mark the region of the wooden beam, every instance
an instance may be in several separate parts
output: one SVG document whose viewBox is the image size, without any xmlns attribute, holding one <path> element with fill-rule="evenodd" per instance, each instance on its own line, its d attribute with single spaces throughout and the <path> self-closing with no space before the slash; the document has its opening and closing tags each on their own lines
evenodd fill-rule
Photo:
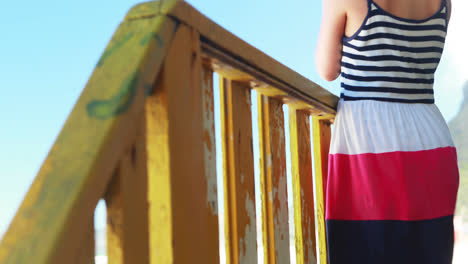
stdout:
<svg viewBox="0 0 468 264">
<path fill-rule="evenodd" d="M 260 175 L 262 204 L 263 242 L 265 263 L 290 263 L 289 234 L 289 224 L 287 188 L 286 160 L 285 145 L 283 103 L 273 98 L 258 93 L 258 107 L 260 159 Z"/>
<path fill-rule="evenodd" d="M 318 239 L 320 259 L 321 264 L 327 264 L 327 248 L 326 237 L 325 214 L 325 207 L 326 187 L 328 167 L 328 157 L 331 135 L 331 124 L 329 120 L 314 116 L 313 119 L 313 140 L 314 156 L 316 192 L 317 211 Z"/>
<path fill-rule="evenodd" d="M 150 235 L 151 263 L 191 263 L 195 260 L 201 260 L 205 263 L 219 263 L 219 251 L 215 249 L 219 241 L 218 235 L 217 206 L 212 202 L 217 199 L 213 188 L 213 178 L 215 166 L 212 165 L 214 154 L 214 144 L 210 148 L 206 147 L 213 142 L 211 137 L 214 133 L 211 121 L 212 115 L 204 113 L 204 106 L 209 100 L 203 87 L 202 74 L 202 65 L 198 41 L 199 35 L 184 25 L 180 25 L 167 55 L 163 70 L 155 89 L 155 93 L 148 98 L 146 106 L 148 167 L 149 179 Z"/>
<path fill-rule="evenodd" d="M 98 201 L 102 196 L 115 168 L 124 152 L 134 142 L 136 131 L 136 119 L 143 114 L 145 95 L 151 87 L 163 61 L 177 25 L 175 22 L 163 16 L 125 21 L 120 25 L 98 63 L 91 77 L 38 174 L 0 245 L 0 264 L 33 263 L 42 264 L 67 263 L 87 233 L 85 224 L 92 215 Z"/>
<path fill-rule="evenodd" d="M 220 78 L 220 93 L 222 140 L 224 172 L 224 189 L 225 199 L 224 203 L 225 217 L 226 256 L 228 264 L 249 263 L 257 263 L 256 230 L 255 205 L 255 194 L 253 158 L 252 133 L 250 87 L 244 83 L 229 80 L 225 78 Z"/>
<path fill-rule="evenodd" d="M 107 242 L 108 262 L 118 264 L 145 263 L 149 263 L 149 246 L 148 207 L 147 162 L 145 134 L 146 130 L 143 118 L 140 118 L 137 140 L 133 146 L 129 149 L 123 157 L 107 190 L 105 196 L 107 211 Z"/>
<path fill-rule="evenodd" d="M 229 71 L 226 67 L 224 71 L 232 77 L 239 78 L 234 80 L 248 81 L 249 76 L 279 89 L 296 99 L 299 99 L 319 109 L 324 113 L 335 114 L 336 107 L 338 102 L 338 97 L 270 57 L 256 48 L 250 45 L 209 19 L 198 11 L 185 1 L 155 1 L 138 5 L 132 9 L 127 17 L 149 17 L 161 14 L 167 14 L 185 24 L 189 25 L 198 31 L 203 37 L 203 50 L 211 57 L 231 65 L 233 71 Z"/>
<path fill-rule="evenodd" d="M 317 263 L 316 250 L 315 223 L 314 198 L 311 151 L 311 140 L 310 133 L 309 114 L 304 111 L 290 106 L 289 111 L 290 144 L 291 156 L 291 166 L 292 172 L 293 194 L 295 233 L 296 257 L 297 264 L 313 264 Z"/>
</svg>

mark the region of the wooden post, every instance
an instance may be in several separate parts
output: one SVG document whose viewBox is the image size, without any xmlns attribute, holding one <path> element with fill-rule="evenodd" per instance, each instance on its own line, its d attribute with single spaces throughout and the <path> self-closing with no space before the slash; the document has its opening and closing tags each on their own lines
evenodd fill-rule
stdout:
<svg viewBox="0 0 468 264">
<path fill-rule="evenodd" d="M 242 82 L 232 81 L 225 78 L 221 78 L 220 85 L 220 94 L 222 138 L 224 169 L 225 216 L 226 256 L 228 264 L 247 263 L 257 263 L 256 230 L 253 157 L 251 112 L 250 87 Z"/>
<path fill-rule="evenodd" d="M 76 256 L 69 256 L 70 263 L 77 264 L 95 264 L 95 239 L 94 220 L 92 217 L 87 224 L 86 233 L 84 240 L 79 243 L 79 247 L 76 252 Z"/>
<path fill-rule="evenodd" d="M 147 162 L 144 118 L 141 118 L 136 142 L 124 155 L 108 187 L 105 197 L 107 212 L 107 242 L 108 262 L 118 264 L 145 263 L 149 263 L 148 205 L 147 198 L 148 187 L 147 182 Z"/>
<path fill-rule="evenodd" d="M 204 116 L 203 121 L 204 134 L 203 138 L 204 146 L 204 159 L 205 171 L 207 182 L 207 199 L 210 210 L 214 213 L 210 219 L 210 225 L 218 225 L 218 211 L 217 188 L 216 161 L 216 150 L 215 133 L 214 110 L 213 83 L 213 70 L 207 65 L 203 65 L 202 72 L 202 91 L 203 95 L 202 102 Z M 212 240 L 213 243 L 210 247 L 217 252 L 219 251 L 219 242 Z"/>
<path fill-rule="evenodd" d="M 168 47 L 171 42 L 177 22 L 165 16 L 159 15 L 132 19 L 122 22 L 99 61 L 86 86 L 56 140 L 7 232 L 0 243 L 0 264 L 30 263 L 45 264 L 68 263 L 88 233 L 87 222 L 93 214 L 97 203 L 104 193 L 113 173 L 125 150 L 134 142 L 136 130 L 136 120 L 143 115 L 145 96 L 145 90 L 154 80 L 159 71 Z"/>
<path fill-rule="evenodd" d="M 155 87 L 155 93 L 147 98 L 146 103 L 148 168 L 149 180 L 150 228 L 150 245 L 151 263 L 191 263 L 198 261 L 205 263 L 219 263 L 217 207 L 215 202 L 217 195 L 213 187 L 215 168 L 212 164 L 215 156 L 213 141 L 214 130 L 212 126 L 212 114 L 206 114 L 203 104 L 211 100 L 202 87 L 202 66 L 198 33 L 193 31 L 187 26 L 180 24 L 171 45 L 161 74 Z"/>
<path fill-rule="evenodd" d="M 329 120 L 314 116 L 313 119 L 313 134 L 315 170 L 316 195 L 317 211 L 318 237 L 320 260 L 321 264 L 327 264 L 327 249 L 326 238 L 325 215 L 325 206 L 326 184 L 328 168 L 328 157 L 331 135 L 331 130 L 330 128 L 331 124 Z"/>
<path fill-rule="evenodd" d="M 313 264 L 317 263 L 316 252 L 315 221 L 314 198 L 312 169 L 309 115 L 305 112 L 290 106 L 289 111 L 290 144 L 291 148 L 291 161 L 293 192 L 294 215 L 295 231 L 296 259 L 297 264 Z"/>
<path fill-rule="evenodd" d="M 263 236 L 264 252 L 264 263 L 290 263 L 288 212 L 287 182 L 286 167 L 285 145 L 283 103 L 276 99 L 260 94 L 258 95 L 259 117 L 259 126 L 260 164 L 260 178 L 261 184 Z"/>
</svg>

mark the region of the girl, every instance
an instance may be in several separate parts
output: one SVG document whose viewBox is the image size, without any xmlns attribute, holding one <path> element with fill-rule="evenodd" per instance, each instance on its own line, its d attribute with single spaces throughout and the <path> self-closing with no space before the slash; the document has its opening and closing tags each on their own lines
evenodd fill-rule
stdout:
<svg viewBox="0 0 468 264">
<path fill-rule="evenodd" d="M 316 64 L 319 74 L 326 80 L 331 81 L 341 75 L 341 93 L 330 147 L 328 179 L 326 194 L 326 217 L 329 264 L 353 263 L 391 264 L 451 264 L 453 247 L 453 218 L 459 179 L 456 152 L 448 127 L 434 102 L 433 84 L 434 74 L 442 54 L 451 8 L 450 0 L 323 0 L 323 17 L 316 54 Z"/>
</svg>

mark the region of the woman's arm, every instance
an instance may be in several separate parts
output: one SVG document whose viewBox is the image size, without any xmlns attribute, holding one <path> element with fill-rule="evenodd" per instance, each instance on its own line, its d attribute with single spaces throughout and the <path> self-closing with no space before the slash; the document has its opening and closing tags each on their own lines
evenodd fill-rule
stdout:
<svg viewBox="0 0 468 264">
<path fill-rule="evenodd" d="M 347 0 L 323 0 L 322 5 L 322 19 L 318 41 L 315 56 L 315 61 L 318 73 L 324 79 L 328 81 L 336 80 L 340 74 L 341 60 L 342 44 L 342 40 L 344 33 L 346 21 L 346 13 L 344 5 Z"/>
</svg>

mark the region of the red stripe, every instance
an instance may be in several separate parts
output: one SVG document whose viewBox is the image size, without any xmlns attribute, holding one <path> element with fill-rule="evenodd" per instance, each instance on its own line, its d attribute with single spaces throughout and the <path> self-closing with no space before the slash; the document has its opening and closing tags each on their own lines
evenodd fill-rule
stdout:
<svg viewBox="0 0 468 264">
<path fill-rule="evenodd" d="M 329 154 L 329 171 L 327 188 L 326 219 L 343 220 L 419 220 L 430 219 L 454 214 L 459 177 L 455 147 L 446 147 L 429 150 L 405 152 L 371 153 L 351 155 L 343 154 Z"/>
</svg>

